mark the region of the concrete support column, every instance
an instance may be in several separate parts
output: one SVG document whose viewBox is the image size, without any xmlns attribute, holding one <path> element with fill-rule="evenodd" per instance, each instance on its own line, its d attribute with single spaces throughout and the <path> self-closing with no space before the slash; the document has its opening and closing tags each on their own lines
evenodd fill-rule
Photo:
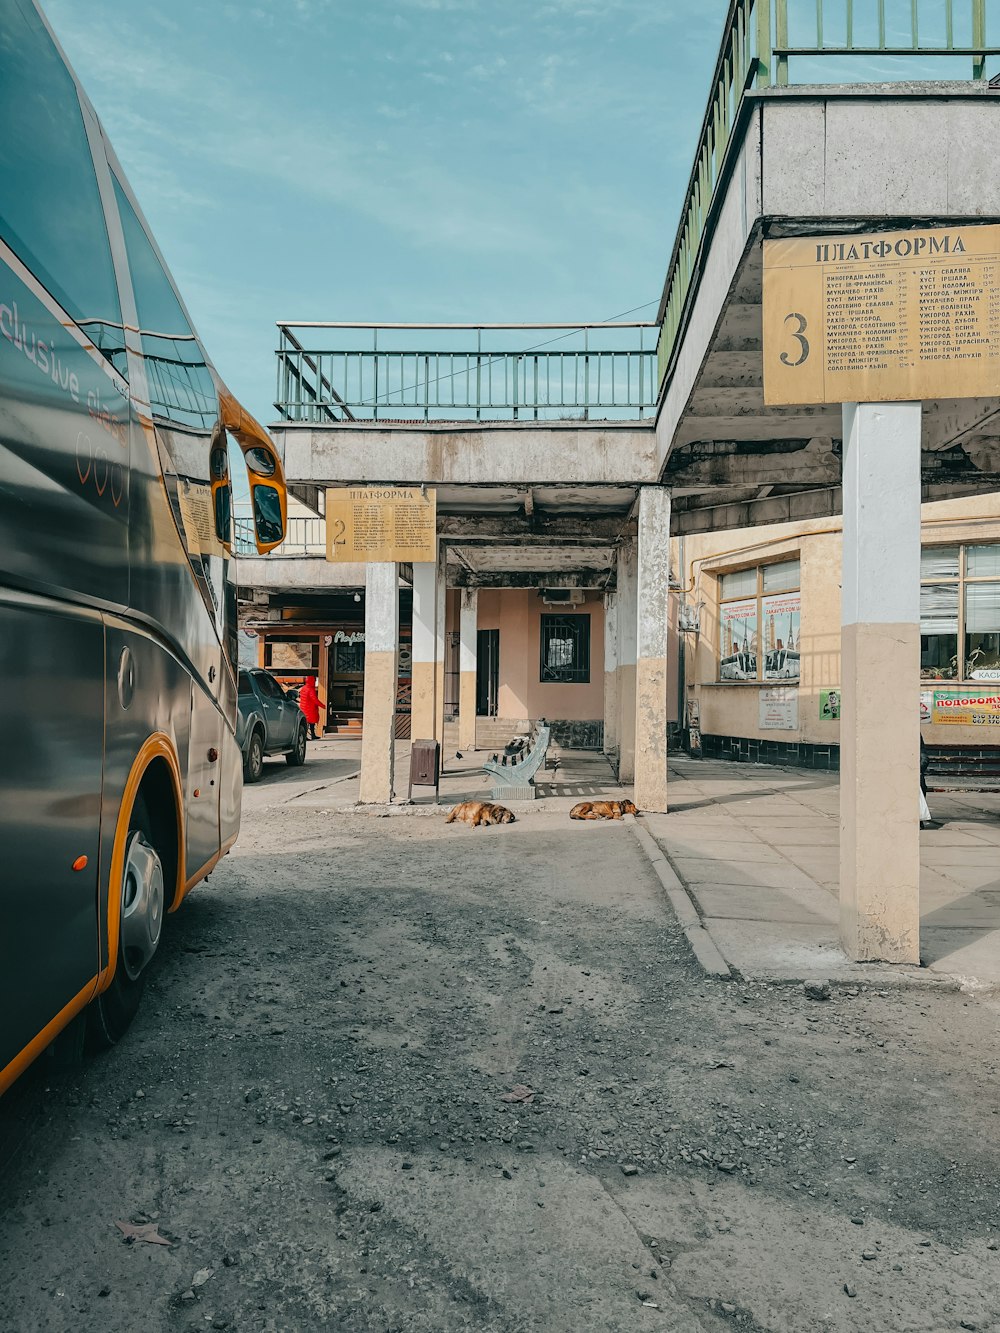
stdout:
<svg viewBox="0 0 1000 1333">
<path fill-rule="evenodd" d="M 606 592 L 604 598 L 604 726 L 603 750 L 605 754 L 611 756 L 615 754 L 618 744 L 618 656 L 617 593 Z"/>
<path fill-rule="evenodd" d="M 844 404 L 843 413 L 843 508 L 840 905 L 841 939 L 851 959 L 911 963 L 919 962 L 919 638 L 921 403 Z"/>
<path fill-rule="evenodd" d="M 459 692 L 459 748 L 462 752 L 473 751 L 476 746 L 477 664 L 478 606 L 478 589 L 464 587 L 461 591 L 460 619 L 459 666 L 460 675 Z"/>
<path fill-rule="evenodd" d="M 435 706 L 435 656 L 437 613 L 437 562 L 413 563 L 413 587 L 411 689 L 411 735 L 413 739 L 431 740 L 436 735 Z"/>
<path fill-rule="evenodd" d="M 397 668 L 399 633 L 398 569 L 396 563 L 368 563 L 366 574 L 365 639 L 365 679 L 360 787 L 359 802 L 364 803 L 389 803 L 393 795 L 395 714 L 397 697 Z"/>
<path fill-rule="evenodd" d="M 635 693 L 636 701 L 634 800 L 641 811 L 667 812 L 667 650 L 670 544 L 670 492 L 663 487 L 643 487 L 639 493 L 637 630 Z"/>
<path fill-rule="evenodd" d="M 629 539 L 619 546 L 617 562 L 617 600 L 618 716 L 619 782 L 626 784 L 632 783 L 635 775 L 635 735 L 637 620 L 637 554 L 635 542 Z"/>
<path fill-rule="evenodd" d="M 444 545 L 439 544 L 439 555 L 436 567 L 435 602 L 435 618 L 434 729 L 431 735 L 438 740 L 441 747 L 442 769 L 444 757 L 443 741 L 444 735 L 444 711 L 446 652 L 446 549 Z"/>
</svg>

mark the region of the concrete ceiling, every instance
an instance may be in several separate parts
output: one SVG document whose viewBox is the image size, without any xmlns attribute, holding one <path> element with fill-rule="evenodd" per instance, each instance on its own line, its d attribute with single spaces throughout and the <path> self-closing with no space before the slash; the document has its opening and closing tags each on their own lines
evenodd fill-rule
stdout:
<svg viewBox="0 0 1000 1333">
<path fill-rule="evenodd" d="M 770 407 L 764 405 L 762 371 L 762 228 L 758 227 L 751 236 L 676 430 L 662 476 L 673 494 L 672 532 L 683 533 L 840 514 L 842 504 L 840 485 L 842 442 L 841 409 L 830 405 Z M 922 468 L 925 500 L 1000 488 L 1000 400 L 955 400 L 925 402 Z M 781 228 L 771 225 L 767 235 L 781 235 Z M 796 223 L 795 232 L 801 235 L 803 223 Z"/>
<path fill-rule="evenodd" d="M 531 548 L 504 546 L 482 547 L 449 547 L 449 563 L 462 564 L 476 572 L 512 570 L 546 572 L 563 572 L 579 569 L 608 570 L 614 559 L 614 547 L 563 547 Z"/>
<path fill-rule="evenodd" d="M 550 516 L 569 516 L 627 514 L 635 500 L 636 488 L 622 485 L 554 486 L 517 487 L 513 486 L 461 485 L 463 486 L 437 486 L 438 513 L 449 515 L 519 513 L 543 513 Z"/>
</svg>

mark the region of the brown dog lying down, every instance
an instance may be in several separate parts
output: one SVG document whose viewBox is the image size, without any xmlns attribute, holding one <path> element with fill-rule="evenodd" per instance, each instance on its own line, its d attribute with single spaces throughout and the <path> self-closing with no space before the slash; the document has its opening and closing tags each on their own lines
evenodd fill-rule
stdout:
<svg viewBox="0 0 1000 1333">
<path fill-rule="evenodd" d="M 474 828 L 481 824 L 486 825 L 514 823 L 516 818 L 509 809 L 501 805 L 478 801 L 467 801 L 458 805 L 451 810 L 446 819 L 446 824 L 461 820 Z"/>
<path fill-rule="evenodd" d="M 638 811 L 634 803 L 630 799 L 606 801 L 588 801 L 580 802 L 571 809 L 569 818 L 577 820 L 591 820 L 606 819 L 621 820 L 625 814 L 636 815 Z"/>
</svg>

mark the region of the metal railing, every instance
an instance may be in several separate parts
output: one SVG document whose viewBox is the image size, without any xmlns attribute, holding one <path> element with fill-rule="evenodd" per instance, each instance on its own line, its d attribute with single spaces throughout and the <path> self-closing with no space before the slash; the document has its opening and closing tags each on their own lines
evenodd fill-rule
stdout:
<svg viewBox="0 0 1000 1333">
<path fill-rule="evenodd" d="M 253 519 L 244 517 L 234 517 L 233 522 L 234 529 L 233 540 L 233 550 L 235 555 L 257 555 L 257 550 L 254 538 Z"/>
<path fill-rule="evenodd" d="M 372 420 L 541 420 L 641 418 L 656 405 L 655 341 L 659 325 L 648 323 L 479 325 L 355 324 L 335 323 L 279 324 L 278 379 L 275 407 L 283 420 L 305 422 Z"/>
<path fill-rule="evenodd" d="M 319 517 L 303 516 L 292 516 L 288 518 L 286 535 L 281 545 L 269 554 L 269 558 L 279 558 L 289 556 L 326 555 L 325 519 Z M 254 536 L 253 523 L 251 517 L 234 517 L 234 553 L 239 556 L 254 556 L 258 554 Z"/>
<path fill-rule="evenodd" d="M 958 59 L 972 60 L 972 80 L 986 79 L 988 57 L 1000 55 L 1000 5 L 992 3 L 987 21 L 987 0 L 731 0 L 681 219 L 670 262 L 659 315 L 662 326 L 657 351 L 659 386 L 669 371 L 703 248 L 710 237 L 713 209 L 720 183 L 727 174 L 729 150 L 752 89 L 789 85 L 792 61 L 801 61 L 809 82 L 884 82 L 890 73 L 884 61 L 906 57 L 906 72 L 919 78 L 940 77 L 942 64 Z M 919 67 L 912 57 L 926 62 Z"/>
</svg>

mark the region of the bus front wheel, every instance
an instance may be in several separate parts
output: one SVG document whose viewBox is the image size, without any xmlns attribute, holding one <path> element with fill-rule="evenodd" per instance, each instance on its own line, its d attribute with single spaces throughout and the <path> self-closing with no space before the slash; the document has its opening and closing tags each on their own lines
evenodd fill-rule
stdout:
<svg viewBox="0 0 1000 1333">
<path fill-rule="evenodd" d="M 146 970 L 159 945 L 166 906 L 165 878 L 162 859 L 157 849 L 155 831 L 145 802 L 140 795 L 133 808 L 127 839 L 121 891 L 118 950 L 114 977 L 109 987 L 95 999 L 88 1012 L 91 1045 L 108 1048 L 120 1040 L 137 1012 L 145 984 Z"/>
</svg>

